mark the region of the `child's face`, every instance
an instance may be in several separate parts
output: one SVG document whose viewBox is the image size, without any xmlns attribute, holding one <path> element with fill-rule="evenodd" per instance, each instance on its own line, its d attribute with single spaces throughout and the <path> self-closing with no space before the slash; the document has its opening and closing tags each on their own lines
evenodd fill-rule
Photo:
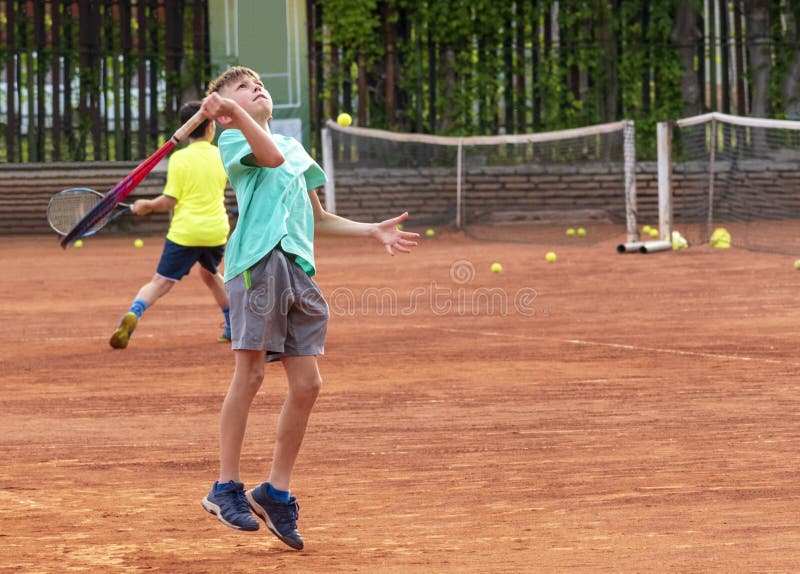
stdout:
<svg viewBox="0 0 800 574">
<path fill-rule="evenodd" d="M 243 76 L 230 82 L 224 89 L 222 95 L 236 101 L 249 115 L 258 120 L 269 120 L 272 116 L 273 103 L 270 95 L 261 81 L 249 76 Z"/>
</svg>

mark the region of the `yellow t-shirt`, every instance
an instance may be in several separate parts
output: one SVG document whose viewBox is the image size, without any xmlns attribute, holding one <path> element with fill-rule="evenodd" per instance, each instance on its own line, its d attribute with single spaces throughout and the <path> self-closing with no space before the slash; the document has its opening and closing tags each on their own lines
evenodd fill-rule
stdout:
<svg viewBox="0 0 800 574">
<path fill-rule="evenodd" d="M 206 141 L 197 141 L 182 149 L 174 152 L 169 159 L 166 185 L 162 194 L 175 198 L 177 202 L 174 208 L 167 239 L 182 246 L 217 246 L 225 244 L 229 231 L 229 221 L 224 202 L 224 195 L 227 178 L 217 147 Z"/>
</svg>

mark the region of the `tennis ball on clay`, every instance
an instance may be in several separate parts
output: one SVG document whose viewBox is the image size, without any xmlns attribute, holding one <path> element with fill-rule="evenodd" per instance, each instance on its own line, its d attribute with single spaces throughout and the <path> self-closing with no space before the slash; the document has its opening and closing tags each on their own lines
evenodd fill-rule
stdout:
<svg viewBox="0 0 800 574">
<path fill-rule="evenodd" d="M 337 123 L 342 127 L 349 127 L 352 123 L 352 117 L 347 113 L 340 113 L 337 118 Z"/>
<path fill-rule="evenodd" d="M 552 263 L 556 261 L 557 257 L 555 252 L 547 252 L 545 256 L 545 260 L 550 263 Z"/>
<path fill-rule="evenodd" d="M 574 236 L 575 234 L 575 229 L 571 228 L 569 228 L 566 230 L 566 234 L 569 236 Z"/>
<path fill-rule="evenodd" d="M 584 236 L 586 235 L 586 231 L 585 229 L 581 227 L 582 228 L 578 228 L 577 232 L 578 236 Z"/>
<path fill-rule="evenodd" d="M 83 246 L 83 241 L 80 239 L 78 239 L 78 240 L 74 242 L 73 247 L 78 248 L 82 248 Z"/>
<path fill-rule="evenodd" d="M 796 270 L 800 270 L 800 259 L 799 259 L 794 262 L 794 267 Z"/>
<path fill-rule="evenodd" d="M 498 262 L 493 262 L 495 263 L 492 263 L 490 268 L 492 273 L 498 273 L 502 272 L 503 268 L 502 264 Z"/>
<path fill-rule="evenodd" d="M 143 247 L 144 243 L 142 240 L 143 239 L 136 239 L 134 242 L 134 247 L 139 248 Z"/>
<path fill-rule="evenodd" d="M 649 235 L 651 231 L 651 227 L 648 225 L 646 225 L 642 227 L 642 233 L 648 235 Z"/>
<path fill-rule="evenodd" d="M 655 238 L 659 237 L 659 233 L 658 229 L 652 228 L 651 228 L 649 232 L 650 237 Z"/>
<path fill-rule="evenodd" d="M 429 237 L 434 237 L 435 235 L 435 230 L 433 229 L 427 229 L 425 233 L 426 236 Z"/>
</svg>

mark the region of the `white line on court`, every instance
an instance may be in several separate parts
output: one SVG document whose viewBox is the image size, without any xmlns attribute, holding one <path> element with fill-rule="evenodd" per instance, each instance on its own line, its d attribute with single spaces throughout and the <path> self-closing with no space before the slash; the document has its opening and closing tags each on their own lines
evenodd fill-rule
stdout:
<svg viewBox="0 0 800 574">
<path fill-rule="evenodd" d="M 575 339 L 555 339 L 556 342 L 583 346 L 593 346 L 614 348 L 632 351 L 679 355 L 748 362 L 760 362 L 772 364 L 800 366 L 800 364 L 776 359 L 725 354 L 712 353 L 655 347 L 650 347 L 625 344 Z M 530 340 L 554 340 L 547 337 L 504 333 L 493 331 L 468 331 L 459 329 L 436 327 L 429 327 L 433 329 L 448 332 L 462 334 L 479 335 L 493 337 L 503 337 Z"/>
<path fill-rule="evenodd" d="M 56 337 L 34 338 L 22 339 L 25 341 L 45 341 L 49 342 L 68 341 L 82 341 L 103 340 L 107 340 L 109 337 L 105 335 L 95 335 L 93 336 L 83 336 L 61 337 Z M 150 339 L 154 338 L 154 334 L 144 334 L 136 338 L 138 339 Z"/>
</svg>

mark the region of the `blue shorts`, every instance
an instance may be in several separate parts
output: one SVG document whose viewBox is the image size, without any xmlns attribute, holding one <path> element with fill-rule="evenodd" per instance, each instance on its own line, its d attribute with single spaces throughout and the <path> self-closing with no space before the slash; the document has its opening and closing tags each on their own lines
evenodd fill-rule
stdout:
<svg viewBox="0 0 800 574">
<path fill-rule="evenodd" d="M 166 239 L 157 270 L 158 275 L 173 281 L 178 281 L 190 271 L 194 264 L 199 262 L 202 267 L 213 274 L 217 274 L 217 269 L 223 257 L 225 246 L 223 245 L 213 247 L 197 246 L 183 246 Z"/>
</svg>

